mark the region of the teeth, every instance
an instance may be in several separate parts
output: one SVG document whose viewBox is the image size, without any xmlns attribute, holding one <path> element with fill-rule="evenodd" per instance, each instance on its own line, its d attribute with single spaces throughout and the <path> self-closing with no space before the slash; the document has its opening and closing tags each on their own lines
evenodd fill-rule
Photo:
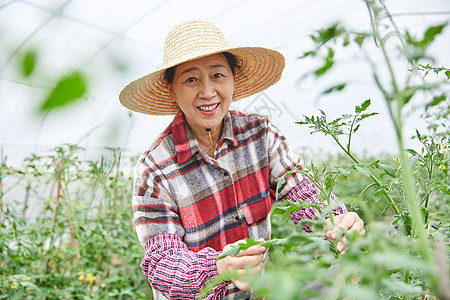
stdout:
<svg viewBox="0 0 450 300">
<path fill-rule="evenodd" d="M 202 111 L 208 112 L 214 110 L 218 105 L 219 104 L 214 104 L 216 105 L 206 106 L 198 107 L 198 109 L 200 109 Z"/>
</svg>

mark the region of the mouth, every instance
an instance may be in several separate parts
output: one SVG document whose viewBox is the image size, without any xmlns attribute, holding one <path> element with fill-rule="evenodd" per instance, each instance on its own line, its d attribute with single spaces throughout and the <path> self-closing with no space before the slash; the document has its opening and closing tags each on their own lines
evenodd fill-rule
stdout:
<svg viewBox="0 0 450 300">
<path fill-rule="evenodd" d="M 219 105 L 221 103 L 215 103 L 217 104 L 207 105 L 197 106 L 197 109 L 203 112 L 211 112 L 215 110 Z"/>
</svg>

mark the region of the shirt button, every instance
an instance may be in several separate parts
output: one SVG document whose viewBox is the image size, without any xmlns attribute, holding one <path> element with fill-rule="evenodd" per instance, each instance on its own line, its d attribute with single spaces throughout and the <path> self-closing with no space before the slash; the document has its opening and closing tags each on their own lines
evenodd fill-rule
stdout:
<svg viewBox="0 0 450 300">
<path fill-rule="evenodd" d="M 239 216 L 235 216 L 235 220 L 238 221 L 240 220 L 240 217 Z"/>
<path fill-rule="evenodd" d="M 223 174 L 225 177 L 229 176 L 229 173 L 228 172 L 224 172 Z"/>
</svg>

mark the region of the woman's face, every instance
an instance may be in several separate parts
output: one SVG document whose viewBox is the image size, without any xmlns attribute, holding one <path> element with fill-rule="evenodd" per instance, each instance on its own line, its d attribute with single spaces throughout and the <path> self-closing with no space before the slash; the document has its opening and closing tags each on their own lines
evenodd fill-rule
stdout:
<svg viewBox="0 0 450 300">
<path fill-rule="evenodd" d="M 173 97 L 183 112 L 189 125 L 195 133 L 204 132 L 206 128 L 211 128 L 213 132 L 221 129 L 223 119 L 227 112 L 232 101 L 234 90 L 234 78 L 232 72 L 226 59 L 222 54 L 217 54 L 184 63 L 176 67 L 172 87 Z"/>
</svg>

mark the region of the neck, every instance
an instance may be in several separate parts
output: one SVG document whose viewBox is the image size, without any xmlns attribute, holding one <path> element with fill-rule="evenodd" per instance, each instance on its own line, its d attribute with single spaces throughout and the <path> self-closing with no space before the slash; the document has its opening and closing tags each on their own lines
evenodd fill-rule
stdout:
<svg viewBox="0 0 450 300">
<path fill-rule="evenodd" d="M 219 140 L 221 136 L 223 128 L 223 123 L 220 124 L 220 125 L 213 128 L 208 132 L 205 128 L 199 128 L 195 129 L 191 127 L 192 130 L 194 135 L 199 143 L 200 146 L 204 152 L 211 156 L 212 154 L 211 148 L 211 144 L 212 144 L 212 148 L 215 149 L 215 147 Z"/>
</svg>

